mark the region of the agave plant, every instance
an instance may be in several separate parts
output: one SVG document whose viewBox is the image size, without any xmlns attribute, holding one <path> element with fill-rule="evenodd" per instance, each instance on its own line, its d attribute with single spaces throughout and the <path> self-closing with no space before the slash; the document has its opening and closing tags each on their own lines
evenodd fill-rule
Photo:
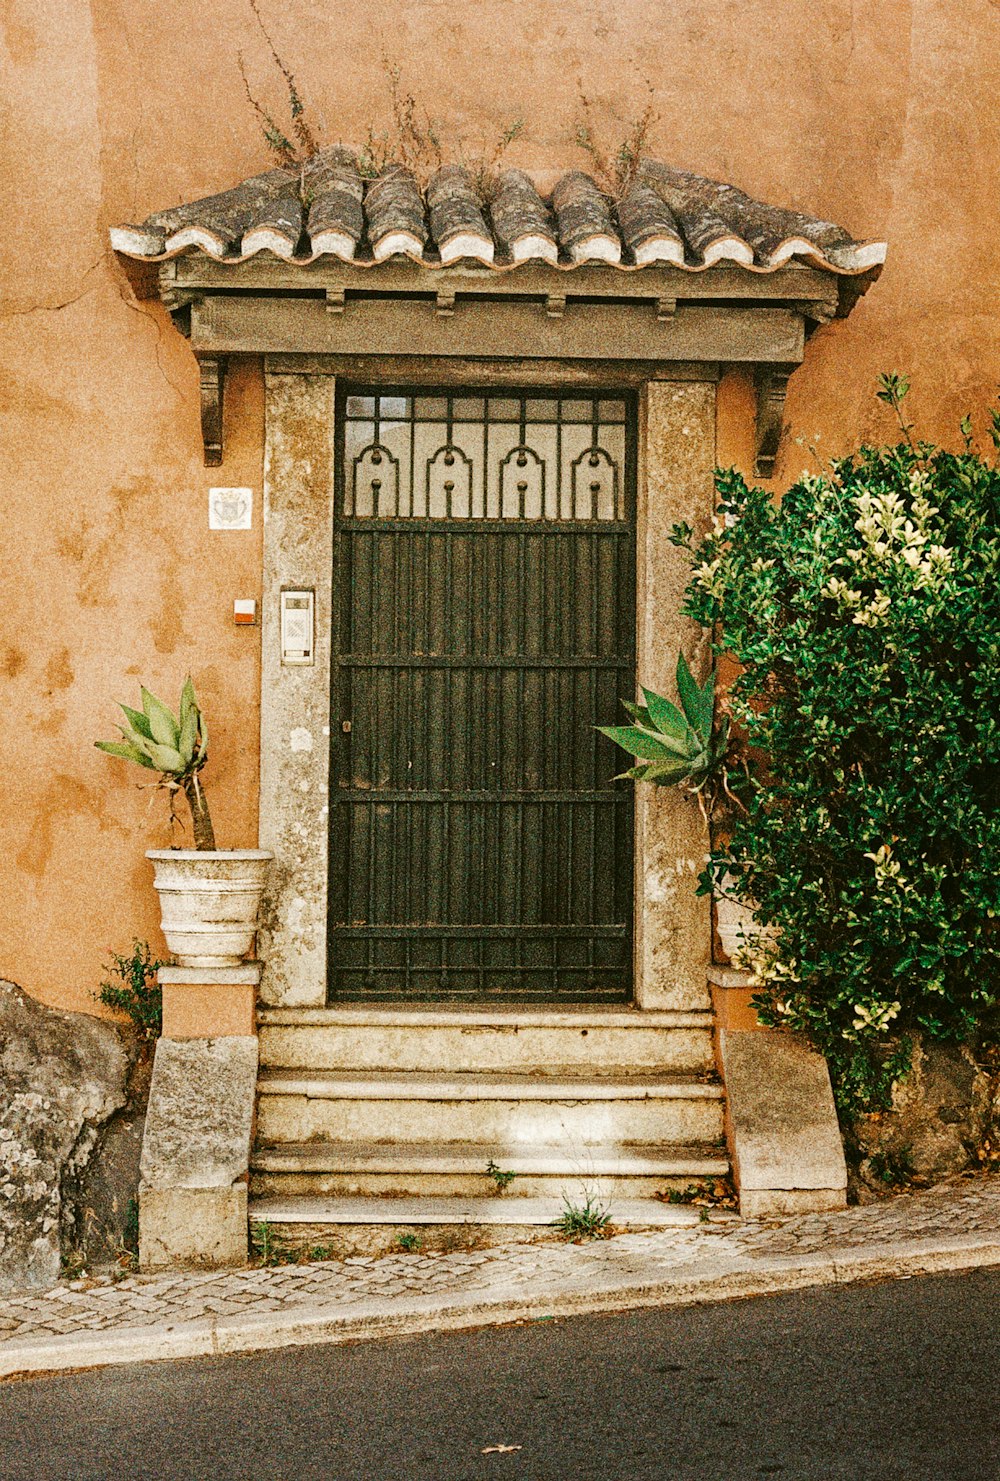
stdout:
<svg viewBox="0 0 1000 1481">
<path fill-rule="evenodd" d="M 677 658 L 676 681 L 681 708 L 649 689 L 643 689 L 645 705 L 622 701 L 634 722 L 631 726 L 596 727 L 640 762 L 620 775 L 661 785 L 680 785 L 696 796 L 706 820 L 723 792 L 731 798 L 726 764 L 730 725 L 729 716 L 724 716 L 718 726 L 714 726 L 714 671 L 703 686 L 699 687 L 682 652 Z"/>
<path fill-rule="evenodd" d="M 208 732 L 206 723 L 198 705 L 192 680 L 188 675 L 183 687 L 177 716 L 145 687 L 141 687 L 142 710 L 135 710 L 124 704 L 120 705 L 127 723 L 118 727 L 122 741 L 95 741 L 97 749 L 159 773 L 160 780 L 156 785 L 165 788 L 171 797 L 171 821 L 175 819 L 173 805 L 178 792 L 183 793 L 189 805 L 196 850 L 215 850 L 214 832 L 205 793 L 198 775 L 207 760 Z"/>
</svg>

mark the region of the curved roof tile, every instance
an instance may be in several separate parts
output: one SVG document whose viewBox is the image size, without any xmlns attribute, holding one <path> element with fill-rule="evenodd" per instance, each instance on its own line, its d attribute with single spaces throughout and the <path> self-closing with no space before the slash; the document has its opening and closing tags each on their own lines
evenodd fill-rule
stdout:
<svg viewBox="0 0 1000 1481">
<path fill-rule="evenodd" d="M 152 215 L 142 224 L 113 227 L 110 238 L 115 251 L 153 262 L 195 247 L 223 262 L 239 262 L 264 249 L 303 265 L 326 255 L 371 266 L 402 253 L 433 269 L 467 258 L 502 270 L 535 259 L 570 269 L 595 260 L 628 270 L 662 262 L 697 272 L 725 259 L 755 272 L 773 272 L 795 258 L 843 276 L 875 273 L 886 257 L 885 242 L 857 242 L 843 228 L 800 212 L 768 206 L 732 186 L 645 159 L 625 196 L 614 206 L 589 175 L 575 169 L 562 175 L 546 202 L 523 170 L 504 171 L 487 211 L 464 167 L 446 164 L 433 176 L 423 196 L 413 174 L 400 164 L 388 164 L 376 178 L 363 178 L 354 153 L 340 146 L 319 153 L 299 169 L 274 169 L 248 179 L 227 191 Z"/>
</svg>

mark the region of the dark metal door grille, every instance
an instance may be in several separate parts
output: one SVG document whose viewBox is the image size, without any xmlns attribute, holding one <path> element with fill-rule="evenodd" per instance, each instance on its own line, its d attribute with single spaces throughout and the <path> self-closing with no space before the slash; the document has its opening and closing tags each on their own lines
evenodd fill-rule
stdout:
<svg viewBox="0 0 1000 1481">
<path fill-rule="evenodd" d="M 632 791 L 610 780 L 620 763 L 612 744 L 593 730 L 634 694 L 634 408 L 621 397 L 411 393 L 379 390 L 342 393 L 339 404 L 334 573 L 329 978 L 331 999 L 622 1001 L 631 996 Z"/>
</svg>

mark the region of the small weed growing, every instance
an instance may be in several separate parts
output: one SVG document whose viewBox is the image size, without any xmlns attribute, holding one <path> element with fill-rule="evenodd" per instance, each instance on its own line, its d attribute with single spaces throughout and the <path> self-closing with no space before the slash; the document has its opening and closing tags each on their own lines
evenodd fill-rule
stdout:
<svg viewBox="0 0 1000 1481">
<path fill-rule="evenodd" d="M 600 1202 L 592 1193 L 586 1192 L 583 1204 L 575 1204 L 568 1196 L 564 1196 L 562 1214 L 553 1222 L 553 1226 L 568 1240 L 578 1240 L 605 1238 L 609 1235 L 611 1222 L 609 1208 Z"/>
<path fill-rule="evenodd" d="M 63 1280 L 70 1281 L 81 1279 L 87 1275 L 85 1257 L 82 1251 L 78 1250 L 61 1253 L 60 1260 L 60 1275 Z"/>
<path fill-rule="evenodd" d="M 517 1176 L 515 1171 L 502 1169 L 492 1158 L 488 1161 L 486 1170 L 487 1176 L 493 1181 L 497 1195 L 503 1195 Z"/>
<path fill-rule="evenodd" d="M 655 1194 L 659 1201 L 674 1205 L 694 1205 L 707 1212 L 708 1207 L 736 1208 L 738 1202 L 730 1178 L 708 1179 L 689 1184 L 683 1189 L 671 1188 Z"/>
<path fill-rule="evenodd" d="M 915 1171 L 909 1149 L 903 1148 L 895 1152 L 874 1153 L 869 1160 L 869 1169 L 872 1177 L 889 1187 L 896 1187 L 910 1183 L 914 1180 Z"/>
<path fill-rule="evenodd" d="M 401 1252 L 410 1253 L 416 1253 L 421 1249 L 422 1243 L 420 1236 L 413 1233 L 406 1233 L 398 1235 L 396 1243 L 398 1248 Z"/>
<path fill-rule="evenodd" d="M 290 1253 L 284 1243 L 275 1232 L 272 1225 L 264 1220 L 250 1222 L 250 1238 L 251 1252 L 257 1263 L 263 1266 L 272 1266 L 288 1263 Z"/>
<path fill-rule="evenodd" d="M 107 1007 L 128 1017 L 139 1030 L 143 1039 L 149 1041 L 159 1037 L 162 1027 L 162 994 L 155 975 L 164 962 L 153 959 L 149 943 L 133 938 L 131 956 L 110 951 L 109 980 L 102 982 L 98 992 L 92 993 L 93 997 Z"/>
<path fill-rule="evenodd" d="M 249 5 L 259 29 L 270 52 L 274 65 L 281 75 L 286 89 L 291 138 L 272 113 L 260 102 L 251 90 L 242 53 L 238 53 L 238 65 L 248 102 L 260 121 L 264 140 L 279 165 L 287 168 L 299 166 L 318 152 L 319 143 L 306 115 L 305 107 L 294 76 L 277 50 L 262 17 L 256 0 L 249 0 Z"/>
<path fill-rule="evenodd" d="M 358 164 L 362 177 L 375 178 L 391 164 L 401 165 L 413 175 L 421 191 L 425 191 L 430 179 L 449 156 L 468 171 L 473 189 L 484 205 L 494 198 L 498 184 L 500 164 L 509 147 L 524 131 L 523 119 L 514 118 L 505 123 L 494 138 L 482 141 L 480 148 L 472 147 L 463 136 L 448 137 L 445 126 L 419 105 L 416 96 L 404 85 L 400 65 L 383 52 L 382 62 L 389 104 L 389 123 L 381 129 L 369 124 L 366 142 L 359 155 Z"/>
<path fill-rule="evenodd" d="M 613 201 L 619 201 L 626 195 L 638 176 L 643 157 L 648 153 L 651 135 L 655 132 L 660 116 L 655 104 L 655 92 L 648 79 L 645 83 L 647 101 L 645 109 L 624 125 L 625 131 L 616 144 L 603 139 L 594 118 L 595 108 L 593 100 L 587 97 L 580 84 L 579 97 L 579 111 L 574 142 L 587 155 L 593 177 L 601 190 Z"/>
<path fill-rule="evenodd" d="M 124 1275 L 137 1271 L 139 1267 L 139 1211 L 138 1200 L 134 1197 L 128 1200 L 123 1231 L 116 1253 L 118 1270 Z"/>
<path fill-rule="evenodd" d="M 250 1228 L 250 1242 L 252 1256 L 258 1265 L 271 1267 L 289 1265 L 299 1265 L 336 1259 L 338 1254 L 333 1246 L 323 1244 L 299 1245 L 289 1245 L 276 1233 L 272 1225 L 266 1221 L 252 1221 Z"/>
</svg>

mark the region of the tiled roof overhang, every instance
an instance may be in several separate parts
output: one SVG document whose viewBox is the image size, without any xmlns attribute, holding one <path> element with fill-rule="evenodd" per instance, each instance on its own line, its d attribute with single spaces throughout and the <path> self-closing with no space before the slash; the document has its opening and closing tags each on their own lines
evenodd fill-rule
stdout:
<svg viewBox="0 0 1000 1481">
<path fill-rule="evenodd" d="M 771 273 L 795 260 L 845 277 L 875 274 L 885 260 L 885 243 L 856 241 L 841 227 L 799 212 L 768 206 L 731 186 L 645 159 L 631 187 L 614 206 L 589 176 L 576 170 L 563 175 L 545 200 L 523 170 L 505 171 L 489 204 L 482 203 L 465 168 L 453 164 L 436 171 L 423 194 L 410 171 L 392 164 L 375 178 L 363 178 L 351 152 L 338 148 L 324 151 L 298 169 L 275 169 L 248 179 L 228 191 L 149 216 L 143 224 L 111 228 L 114 250 L 145 261 L 163 261 L 195 247 L 219 262 L 238 263 L 266 250 L 287 261 L 306 265 L 324 257 L 373 267 L 400 254 L 433 269 L 471 260 L 501 271 L 532 261 L 570 270 L 596 261 L 628 271 L 660 263 L 697 273 L 723 261 L 737 264 L 754 273 Z"/>
<path fill-rule="evenodd" d="M 205 461 L 222 462 L 222 406 L 227 356 L 236 353 L 322 357 L 353 374 L 363 362 L 421 373 L 442 364 L 513 366 L 589 365 L 589 374 L 640 383 L 668 364 L 674 376 L 686 365 L 708 376 L 730 363 L 753 367 L 757 392 L 757 471 L 765 476 L 773 470 L 788 376 L 803 357 L 805 340 L 817 325 L 846 315 L 882 270 L 886 244 L 856 241 L 840 227 L 798 212 L 767 206 L 731 186 L 645 159 L 624 196 L 613 204 L 587 174 L 565 173 L 545 199 L 524 171 L 506 170 L 485 203 L 464 167 L 444 166 L 421 189 L 411 172 L 395 164 L 365 179 L 353 154 L 340 147 L 320 153 L 300 167 L 267 171 L 221 193 L 111 230 L 113 248 L 137 264 L 130 273 L 139 291 L 157 290 L 200 361 Z"/>
</svg>

